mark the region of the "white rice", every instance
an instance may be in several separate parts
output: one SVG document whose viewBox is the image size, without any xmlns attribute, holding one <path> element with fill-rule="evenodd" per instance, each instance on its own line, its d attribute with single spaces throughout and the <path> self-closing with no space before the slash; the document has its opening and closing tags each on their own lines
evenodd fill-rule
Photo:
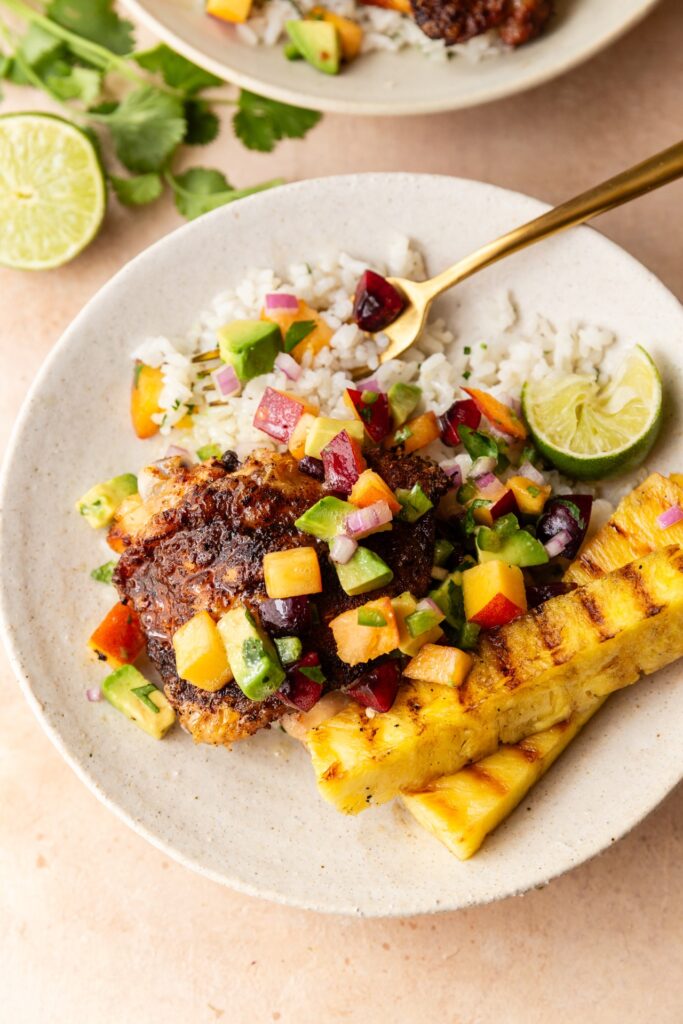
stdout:
<svg viewBox="0 0 683 1024">
<path fill-rule="evenodd" d="M 509 50 L 496 31 L 487 32 L 473 38 L 464 43 L 448 46 L 441 40 L 433 40 L 426 36 L 411 17 L 392 10 L 365 5 L 354 0 L 325 0 L 324 6 L 330 11 L 354 19 L 363 30 L 362 52 L 385 51 L 396 52 L 405 48 L 414 48 L 433 60 L 443 61 L 462 57 L 473 63 L 498 55 Z M 279 45 L 289 40 L 284 26 L 286 22 L 308 14 L 313 7 L 319 5 L 320 0 L 262 0 L 254 5 L 251 15 L 245 23 L 234 25 L 235 34 L 240 41 L 250 46 L 267 45 Z"/>
<path fill-rule="evenodd" d="M 262 432 L 253 427 L 253 416 L 266 386 L 287 390 L 318 405 L 324 415 L 345 418 L 348 414 L 342 399 L 353 369 L 368 365 L 384 390 L 396 380 L 415 382 L 423 391 L 422 408 L 443 413 L 461 393 L 461 383 L 483 388 L 504 399 L 518 399 L 524 381 L 556 372 L 610 373 L 615 335 L 605 328 L 576 324 L 554 327 L 544 316 L 522 318 L 533 327 L 524 327 L 514 297 L 508 292 L 493 294 L 481 310 L 481 326 L 462 339 L 441 319 L 431 319 L 420 341 L 403 358 L 379 366 L 379 355 L 388 342 L 384 336 L 369 337 L 350 322 L 353 295 L 359 275 L 369 266 L 366 261 L 342 253 L 310 263 L 292 263 L 281 277 L 272 269 L 253 269 L 237 286 L 218 295 L 185 336 L 149 338 L 136 348 L 132 357 L 163 370 L 164 386 L 157 418 L 165 447 L 172 432 L 174 442 L 194 450 L 208 443 L 235 450 L 242 459 L 256 447 L 278 447 Z M 228 399 L 223 407 L 209 407 L 206 398 L 216 398 L 216 392 L 205 392 L 210 379 L 200 376 L 205 367 L 192 363 L 192 355 L 217 347 L 217 329 L 237 318 L 259 318 L 267 292 L 292 292 L 320 312 L 334 330 L 330 347 L 321 351 L 313 364 L 307 356 L 300 378 L 293 384 L 278 370 L 250 381 L 239 396 Z M 421 279 L 426 275 L 421 255 L 405 238 L 398 240 L 387 254 L 387 264 L 372 267 L 379 273 Z M 453 451 L 437 442 L 426 452 L 440 461 L 453 457 Z M 191 429 L 173 429 L 194 408 Z"/>
</svg>

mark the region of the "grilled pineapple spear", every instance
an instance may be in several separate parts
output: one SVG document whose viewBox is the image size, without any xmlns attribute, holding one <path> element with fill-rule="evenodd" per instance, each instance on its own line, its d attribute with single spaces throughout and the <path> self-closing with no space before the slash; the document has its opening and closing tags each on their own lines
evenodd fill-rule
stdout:
<svg viewBox="0 0 683 1024">
<path fill-rule="evenodd" d="M 500 743 L 514 743 L 589 708 L 597 699 L 634 682 L 683 655 L 683 552 L 674 547 L 653 553 L 573 592 L 550 600 L 540 608 L 488 634 L 482 641 L 472 672 L 460 691 L 436 684 L 416 683 L 403 686 L 391 711 L 370 719 L 354 704 L 306 735 L 321 794 L 345 813 L 357 813 L 372 803 L 383 803 L 405 790 L 418 790 L 433 780 L 493 753 Z"/>
<path fill-rule="evenodd" d="M 403 803 L 419 822 L 436 836 L 460 859 L 467 859 L 477 852 L 488 834 L 510 814 L 540 777 L 547 771 L 605 700 L 600 697 L 584 712 L 575 714 L 568 720 L 530 737 L 515 745 L 504 746 L 488 757 L 429 784 L 424 791 L 402 795 Z M 657 522 L 658 517 L 674 504 L 683 504 L 683 477 L 674 475 L 668 480 L 659 474 L 652 474 L 645 482 L 624 498 L 610 519 L 583 549 L 582 553 L 565 575 L 565 579 L 580 584 L 619 568 L 634 558 L 666 543 L 676 542 L 683 546 L 683 523 L 663 531 Z"/>
</svg>

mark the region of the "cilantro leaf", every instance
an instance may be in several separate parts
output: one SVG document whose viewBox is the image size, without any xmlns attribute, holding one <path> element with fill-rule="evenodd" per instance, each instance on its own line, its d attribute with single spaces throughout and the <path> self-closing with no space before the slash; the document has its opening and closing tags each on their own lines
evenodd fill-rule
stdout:
<svg viewBox="0 0 683 1024">
<path fill-rule="evenodd" d="M 221 79 L 199 67 L 162 43 L 147 51 L 141 51 L 133 55 L 133 59 L 143 68 L 152 72 L 160 73 L 167 85 L 179 90 L 189 97 L 206 88 L 219 86 L 223 84 Z"/>
<path fill-rule="evenodd" d="M 182 215 L 191 220 L 219 207 L 249 195 L 281 184 L 281 178 L 241 190 L 233 189 L 221 171 L 199 167 L 195 167 L 178 176 L 167 174 L 166 179 L 173 190 L 177 209 Z"/>
<path fill-rule="evenodd" d="M 100 95 L 102 84 L 102 74 L 94 69 L 75 66 L 70 68 L 67 64 L 60 62 L 48 70 L 44 78 L 46 86 L 55 97 L 62 100 L 68 100 L 77 99 L 88 105 L 92 104 Z"/>
<path fill-rule="evenodd" d="M 326 681 L 326 677 L 320 666 L 309 667 L 306 666 L 302 667 L 298 667 L 296 670 L 306 677 L 317 683 L 321 684 Z"/>
<path fill-rule="evenodd" d="M 467 452 L 474 461 L 480 457 L 490 457 L 498 459 L 499 453 L 498 446 L 493 438 L 486 434 L 475 430 L 463 424 L 458 424 L 458 432 L 461 440 Z"/>
<path fill-rule="evenodd" d="M 285 138 L 301 138 L 318 123 L 321 117 L 319 112 L 289 105 L 242 90 L 238 102 L 238 109 L 233 119 L 234 132 L 247 148 L 267 152 L 272 151 L 277 142 Z"/>
<path fill-rule="evenodd" d="M 108 49 L 118 55 L 126 55 L 134 49 L 133 24 L 119 17 L 113 9 L 113 0 L 51 0 L 46 11 L 47 16 L 65 28 Z"/>
<path fill-rule="evenodd" d="M 315 321 L 298 321 L 290 325 L 285 335 L 284 342 L 284 351 L 289 354 L 298 344 L 312 333 L 316 326 Z"/>
<path fill-rule="evenodd" d="M 185 102 L 184 112 L 187 125 L 186 132 L 183 142 L 188 145 L 205 145 L 214 140 L 219 133 L 220 123 L 218 118 L 211 110 L 208 104 L 204 100 L 193 99 Z"/>
<path fill-rule="evenodd" d="M 161 196 L 163 189 L 162 179 L 159 174 L 151 172 L 134 177 L 125 178 L 110 176 L 112 186 L 118 199 L 123 205 L 130 206 L 144 205 L 153 202 Z"/>
<path fill-rule="evenodd" d="M 112 113 L 93 113 L 94 117 L 107 125 L 111 133 L 118 158 L 125 167 L 134 172 L 151 172 L 161 170 L 184 136 L 186 127 L 181 101 L 151 86 L 143 86 L 129 93 Z"/>
<path fill-rule="evenodd" d="M 39 70 L 41 63 L 46 59 L 51 59 L 59 55 L 63 55 L 65 51 L 64 45 L 60 39 L 37 24 L 31 24 L 26 33 L 21 39 L 17 48 L 18 53 L 33 70 Z"/>
</svg>

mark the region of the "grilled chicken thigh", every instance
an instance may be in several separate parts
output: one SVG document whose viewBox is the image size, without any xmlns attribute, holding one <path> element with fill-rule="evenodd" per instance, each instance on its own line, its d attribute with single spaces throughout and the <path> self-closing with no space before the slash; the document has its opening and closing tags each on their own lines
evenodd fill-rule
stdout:
<svg viewBox="0 0 683 1024">
<path fill-rule="evenodd" d="M 222 744 L 244 738 L 282 716 L 288 710 L 276 695 L 257 703 L 249 700 L 233 682 L 214 694 L 200 689 L 178 678 L 172 640 L 174 632 L 198 611 L 207 610 L 217 618 L 239 600 L 255 611 L 266 597 L 262 566 L 264 554 L 303 545 L 317 546 L 324 589 L 315 599 L 319 619 L 300 634 L 305 650 L 317 650 L 331 690 L 348 684 L 361 675 L 366 666 L 350 667 L 339 660 L 328 622 L 341 612 L 364 603 L 368 596 L 348 597 L 340 587 L 325 544 L 299 531 L 293 522 L 325 494 L 319 482 L 301 472 L 292 456 L 264 450 L 253 453 L 240 467 L 230 452 L 221 460 L 186 468 L 178 458 L 166 460 L 145 484 L 145 501 L 131 499 L 122 506 L 109 536 L 123 552 L 114 577 L 120 596 L 138 612 L 147 638 L 149 656 L 162 676 L 164 688 L 184 727 L 199 741 Z M 392 531 L 368 538 L 364 544 L 382 557 L 394 572 L 393 582 L 372 596 L 393 595 L 409 590 L 418 597 L 429 589 L 435 537 L 435 514 L 429 511 L 414 525 L 395 520 Z M 448 480 L 436 465 L 416 456 L 385 453 L 367 456 L 369 465 L 378 471 L 392 489 L 419 484 L 435 505 L 448 488 Z"/>
<path fill-rule="evenodd" d="M 504 42 L 513 46 L 518 46 L 539 35 L 552 15 L 554 6 L 553 0 L 410 0 L 415 21 L 426 35 L 434 39 L 444 39 L 448 45 L 464 42 L 491 29 L 498 29 Z"/>
</svg>

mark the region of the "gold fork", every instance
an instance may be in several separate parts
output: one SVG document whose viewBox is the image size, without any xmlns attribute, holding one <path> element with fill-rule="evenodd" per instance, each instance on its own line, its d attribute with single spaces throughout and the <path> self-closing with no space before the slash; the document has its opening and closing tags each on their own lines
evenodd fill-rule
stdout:
<svg viewBox="0 0 683 1024">
<path fill-rule="evenodd" d="M 398 357 L 414 343 L 422 331 L 432 302 L 445 291 L 488 266 L 533 244 L 592 218 L 683 176 L 683 141 L 588 190 L 485 245 L 431 279 L 419 282 L 401 278 L 389 278 L 390 283 L 402 293 L 407 304 L 400 316 L 383 331 L 389 338 L 390 344 L 379 356 L 381 363 Z M 219 358 L 218 348 L 194 356 L 193 363 L 204 363 Z M 367 376 L 370 371 L 368 367 L 362 367 L 353 372 L 354 379 Z"/>
</svg>

